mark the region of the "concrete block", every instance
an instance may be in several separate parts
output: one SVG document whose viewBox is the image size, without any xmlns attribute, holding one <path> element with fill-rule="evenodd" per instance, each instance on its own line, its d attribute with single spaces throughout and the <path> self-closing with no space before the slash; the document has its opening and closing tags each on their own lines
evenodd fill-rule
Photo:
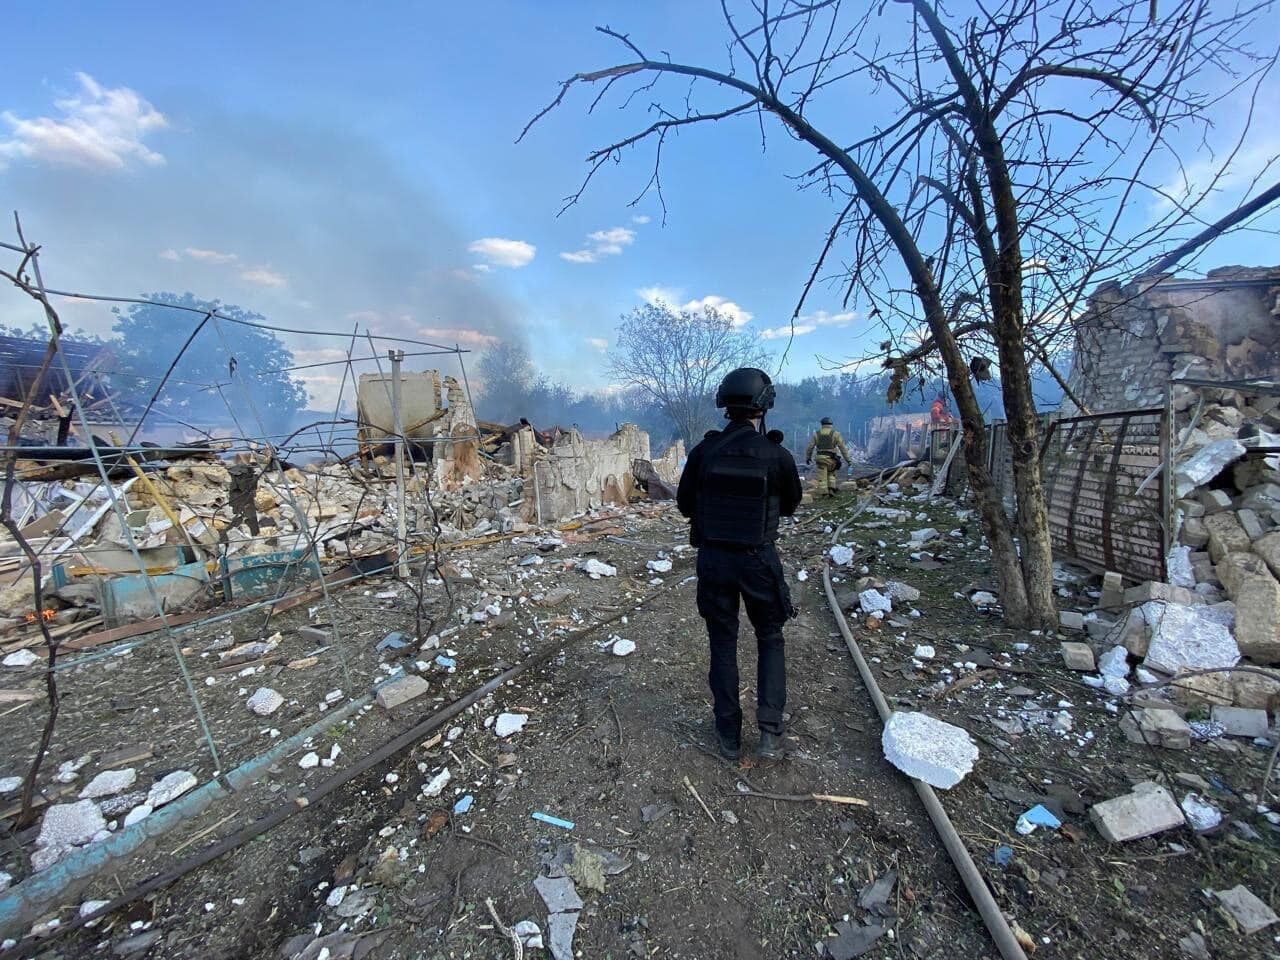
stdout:
<svg viewBox="0 0 1280 960">
<path fill-rule="evenodd" d="M 1230 675 L 1230 685 L 1234 703 L 1240 707 L 1274 711 L 1280 711 L 1280 669 L 1260 668 L 1264 673 L 1246 672 L 1238 672 Z"/>
<path fill-rule="evenodd" d="M 1198 491 L 1196 495 L 1202 505 L 1204 517 L 1231 509 L 1233 498 L 1225 491 L 1216 489 L 1204 488 Z"/>
<path fill-rule="evenodd" d="M 1078 632 L 1084 630 L 1084 618 L 1083 614 L 1077 611 L 1062 611 L 1060 614 L 1060 627 L 1063 629 Z"/>
<path fill-rule="evenodd" d="M 1202 607 L 1170 603 L 1148 602 L 1139 608 L 1151 632 L 1151 640 L 1146 654 L 1145 666 L 1174 676 L 1186 670 L 1208 669 L 1234 666 L 1240 659 L 1240 651 L 1229 629 L 1217 621 L 1213 615 L 1205 615 Z"/>
<path fill-rule="evenodd" d="M 1233 706 L 1213 706 L 1210 718 L 1224 727 L 1225 733 L 1229 736 L 1237 736 L 1252 739 L 1266 736 L 1269 728 L 1268 712 L 1264 709 L 1256 709 Z"/>
<path fill-rule="evenodd" d="M 1060 649 L 1065 665 L 1069 669 L 1085 672 L 1092 672 L 1096 669 L 1094 653 L 1089 644 L 1078 642 L 1061 642 Z"/>
<path fill-rule="evenodd" d="M 1132 792 L 1094 805 L 1090 809 L 1090 818 L 1105 840 L 1111 842 L 1124 842 L 1139 839 L 1182 826 L 1186 821 L 1177 802 L 1165 788 L 1153 782 L 1145 782 L 1137 785 Z"/>
<path fill-rule="evenodd" d="M 375 698 L 377 704 L 385 710 L 390 711 L 407 703 L 428 692 L 429 685 L 426 680 L 416 675 L 406 675 L 390 681 L 379 688 Z"/>
<path fill-rule="evenodd" d="M 1274 483 L 1265 483 L 1247 490 L 1236 502 L 1237 508 L 1251 509 L 1261 513 L 1268 513 L 1280 508 L 1280 484 Z"/>
<path fill-rule="evenodd" d="M 106 829 L 107 824 L 98 807 L 92 800 L 87 799 L 72 803 L 50 805 L 45 814 L 36 842 L 39 847 L 63 847 L 88 843 L 100 831 Z"/>
<path fill-rule="evenodd" d="M 1127 613 L 1114 632 L 1108 639 L 1123 646 L 1136 657 L 1145 657 L 1149 647 L 1151 631 L 1139 607 L 1126 612 Z"/>
<path fill-rule="evenodd" d="M 1204 601 L 1190 589 L 1166 583 L 1150 581 L 1126 590 L 1124 596 L 1124 602 L 1130 604 L 1143 604 L 1149 601 L 1163 601 L 1187 605 L 1196 605 Z"/>
<path fill-rule="evenodd" d="M 1229 890 L 1213 892 L 1215 896 L 1245 934 L 1250 935 L 1266 928 L 1280 921 L 1272 908 L 1241 884 Z"/>
<path fill-rule="evenodd" d="M 280 708 L 285 702 L 284 696 L 271 688 L 260 687 L 246 700 L 246 707 L 258 716 L 268 716 Z"/>
<path fill-rule="evenodd" d="M 1253 554 L 1232 554 L 1216 567 L 1218 577 L 1222 581 L 1235 605 L 1235 637 L 1241 653 L 1263 663 L 1280 662 L 1280 582 L 1274 577 L 1261 557 Z"/>
<path fill-rule="evenodd" d="M 939 789 L 949 789 L 959 783 L 971 770 L 978 757 L 978 750 L 965 730 L 922 713 L 897 711 L 892 714 L 882 734 L 882 746 L 886 759 L 909 776 L 922 780 Z"/>
<path fill-rule="evenodd" d="M 329 632 L 323 629 L 309 626 L 299 628 L 299 636 L 303 643 L 324 645 L 330 643 L 332 638 Z"/>
<path fill-rule="evenodd" d="M 1145 743 L 1167 749 L 1189 750 L 1191 738 L 1191 730 L 1186 721 L 1174 710 L 1146 708 L 1129 711 L 1121 718 L 1120 727 L 1127 739 L 1135 743 Z"/>
<path fill-rule="evenodd" d="M 1102 595 L 1099 605 L 1106 608 L 1117 607 L 1123 603 L 1124 587 L 1122 575 L 1116 572 L 1106 572 L 1103 578 Z"/>
<path fill-rule="evenodd" d="M 1236 698 L 1230 674 L 1218 673 L 1177 678 L 1170 686 L 1170 691 L 1177 702 L 1185 707 L 1197 709 L 1210 708 L 1216 705 L 1231 705 Z"/>
<path fill-rule="evenodd" d="M 1197 499 L 1189 499 L 1177 500 L 1176 509 L 1181 512 L 1184 518 L 1202 518 L 1205 514 L 1205 508 L 1202 502 Z"/>
<path fill-rule="evenodd" d="M 1209 538 L 1209 553 L 1215 563 L 1220 563 L 1224 557 L 1232 553 L 1249 551 L 1252 542 L 1233 512 L 1223 512 L 1206 516 L 1204 522 Z"/>
<path fill-rule="evenodd" d="M 1236 514 L 1238 521 L 1252 542 L 1262 537 L 1267 531 L 1256 511 L 1249 508 L 1241 508 Z"/>
<path fill-rule="evenodd" d="M 1201 517 L 1185 517 L 1179 535 L 1179 539 L 1182 544 L 1198 549 L 1207 545 L 1209 541 L 1208 531 Z"/>
<path fill-rule="evenodd" d="M 1255 554 L 1262 558 L 1274 576 L 1280 577 L 1280 530 L 1265 535 L 1253 542 L 1252 549 Z"/>
</svg>

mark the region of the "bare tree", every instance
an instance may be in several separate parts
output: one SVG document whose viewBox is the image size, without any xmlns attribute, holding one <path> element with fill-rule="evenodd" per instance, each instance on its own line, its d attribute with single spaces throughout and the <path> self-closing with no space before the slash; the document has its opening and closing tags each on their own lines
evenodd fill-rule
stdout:
<svg viewBox="0 0 1280 960">
<path fill-rule="evenodd" d="M 727 63 L 719 69 L 650 57 L 625 33 L 598 27 L 627 50 L 628 61 L 570 77 L 530 127 L 580 85 L 598 86 L 592 109 L 616 88 L 625 92 L 624 106 L 651 95 L 649 125 L 590 154 L 587 178 L 567 202 L 574 202 L 601 168 L 641 142 L 654 145 L 654 167 L 645 191 L 661 192 L 661 154 L 669 136 L 686 126 L 754 114 L 764 135 L 766 114 L 819 154 L 819 162 L 800 175 L 800 184 L 826 192 L 840 208 L 793 313 L 793 323 L 834 249 L 850 250 L 833 281 L 887 330 L 880 354 L 899 384 L 916 369 L 942 367 L 960 413 L 970 483 L 990 546 L 1007 617 L 1017 626 L 1055 622 L 1047 514 L 1039 466 L 1039 427 L 1029 371 L 1032 362 L 1048 364 L 1090 286 L 1133 270 L 1179 240 L 1220 177 L 1178 196 L 1163 187 L 1157 170 L 1177 162 L 1186 137 L 1206 128 L 1229 73 L 1234 86 L 1256 91 L 1274 60 L 1249 55 L 1247 34 L 1265 2 L 1219 12 L 1206 0 L 1179 0 L 1155 17 L 1150 0 L 1131 0 L 1101 7 L 1074 0 L 1003 0 L 966 19 L 946 17 L 928 0 L 907 0 L 847 10 L 840 0 L 756 0 L 747 15 L 734 15 L 723 0 Z M 996 354 L 1013 459 L 1020 552 L 986 465 L 985 423 L 972 388 L 971 371 L 983 376 Z M 815 102 L 834 92 L 839 105 L 833 116 L 856 116 L 847 103 L 875 104 L 875 123 L 844 137 L 811 121 Z M 1144 194 L 1165 204 L 1152 218 L 1132 215 Z M 677 85 L 666 100 L 655 93 L 663 83 Z"/>
<path fill-rule="evenodd" d="M 687 447 L 700 440 L 704 430 L 716 420 L 713 398 L 716 387 L 726 373 L 741 366 L 763 366 L 766 357 L 753 340 L 739 333 L 728 316 L 708 305 L 696 310 L 678 310 L 663 302 L 641 307 L 624 316 L 617 330 L 616 345 L 609 353 L 610 372 L 616 380 L 641 389 L 654 399 L 671 420 Z"/>
</svg>

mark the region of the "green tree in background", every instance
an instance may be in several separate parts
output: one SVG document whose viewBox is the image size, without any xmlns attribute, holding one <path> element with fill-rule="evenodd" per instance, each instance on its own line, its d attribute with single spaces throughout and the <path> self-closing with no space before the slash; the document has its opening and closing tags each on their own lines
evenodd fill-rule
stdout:
<svg viewBox="0 0 1280 960">
<path fill-rule="evenodd" d="M 247 437 L 286 432 L 308 401 L 304 384 L 287 372 L 293 361 L 291 352 L 274 332 L 252 324 L 266 324 L 263 316 L 220 301 L 201 301 L 191 294 L 155 293 L 146 297 L 156 304 L 136 304 L 115 310 L 113 384 L 121 396 L 138 405 L 146 404 L 192 332 L 201 328 L 177 362 L 157 400 L 156 410 L 195 425 L 233 421 Z M 203 323 L 200 314 L 171 308 L 168 304 L 208 312 L 216 310 L 220 316 Z"/>
</svg>

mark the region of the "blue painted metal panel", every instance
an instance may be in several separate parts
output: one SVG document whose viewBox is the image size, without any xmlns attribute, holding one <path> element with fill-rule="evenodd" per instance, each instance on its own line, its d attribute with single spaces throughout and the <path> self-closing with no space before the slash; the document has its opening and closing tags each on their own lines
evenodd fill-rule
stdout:
<svg viewBox="0 0 1280 960">
<path fill-rule="evenodd" d="M 287 591 L 295 586 L 322 576 L 319 561 L 313 549 L 305 548 L 246 557 L 223 558 L 222 565 L 224 582 L 228 599 L 276 595 Z"/>
</svg>

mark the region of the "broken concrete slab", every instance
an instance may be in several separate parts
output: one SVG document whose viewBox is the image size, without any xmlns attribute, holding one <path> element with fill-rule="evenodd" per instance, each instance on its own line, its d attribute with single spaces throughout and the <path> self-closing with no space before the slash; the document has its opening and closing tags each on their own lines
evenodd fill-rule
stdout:
<svg viewBox="0 0 1280 960">
<path fill-rule="evenodd" d="M 1124 842 L 1139 839 L 1182 826 L 1185 819 L 1179 804 L 1165 788 L 1153 782 L 1144 782 L 1136 785 L 1131 793 L 1092 805 L 1089 812 L 1091 820 L 1104 838 L 1110 842 Z"/>
<path fill-rule="evenodd" d="M 132 768 L 104 771 L 93 778 L 80 793 L 80 799 L 96 799 L 115 795 L 133 786 L 137 778 L 136 770 Z"/>
<path fill-rule="evenodd" d="M 1060 612 L 1059 617 L 1059 624 L 1061 629 L 1077 632 L 1083 631 L 1085 624 L 1084 615 L 1078 611 L 1065 610 Z"/>
<path fill-rule="evenodd" d="M 405 675 L 394 679 L 380 686 L 375 697 L 376 704 L 386 711 L 391 711 L 427 693 L 429 688 L 428 682 L 420 676 L 414 675 Z"/>
<path fill-rule="evenodd" d="M 1204 522 L 1209 538 L 1208 546 L 1210 555 L 1215 563 L 1221 563 L 1226 556 L 1233 553 L 1249 553 L 1252 541 L 1233 512 L 1224 512 L 1205 517 Z"/>
<path fill-rule="evenodd" d="M 863 590 L 859 595 L 859 606 L 864 613 L 876 615 L 885 616 L 892 612 L 892 602 L 889 597 L 874 589 Z"/>
<path fill-rule="evenodd" d="M 1088 644 L 1080 642 L 1061 642 L 1060 651 L 1065 664 L 1068 669 L 1084 672 L 1093 672 L 1096 668 L 1094 652 Z"/>
<path fill-rule="evenodd" d="M 1204 600 L 1188 588 L 1162 582 L 1149 581 L 1125 590 L 1124 599 L 1125 603 L 1136 605 L 1152 601 L 1160 601 L 1191 605 L 1202 604 Z"/>
<path fill-rule="evenodd" d="M 285 698 L 279 693 L 271 688 L 260 687 L 246 700 L 246 707 L 255 714 L 259 716 L 268 716 L 280 708 L 285 703 Z"/>
<path fill-rule="evenodd" d="M 183 770 L 177 770 L 166 775 L 154 784 L 148 793 L 146 803 L 154 809 L 171 802 L 191 790 L 197 785 L 198 781 L 195 775 L 189 771 Z"/>
<path fill-rule="evenodd" d="M 1168 749 L 1186 750 L 1190 748 L 1191 738 L 1191 727 L 1178 713 L 1170 709 L 1143 708 L 1130 711 L 1121 717 L 1120 728 L 1130 742 L 1143 743 Z"/>
<path fill-rule="evenodd" d="M 1280 662 L 1280 582 L 1273 576 L 1262 558 L 1253 554 L 1233 554 L 1226 557 L 1216 568 L 1219 577 L 1235 605 L 1235 639 L 1242 653 L 1262 663 Z"/>
<path fill-rule="evenodd" d="M 1214 705 L 1211 712 L 1211 720 L 1222 725 L 1226 735 L 1252 739 L 1266 736 L 1269 729 L 1269 718 L 1266 710 L 1232 706 Z"/>
<path fill-rule="evenodd" d="M 49 848 L 61 848 L 86 844 L 98 833 L 106 829 L 107 824 L 97 805 L 91 799 L 84 799 L 74 803 L 50 805 L 45 814 L 36 840 L 37 846 Z"/>
<path fill-rule="evenodd" d="M 1215 891 L 1214 895 L 1243 931 L 1247 934 L 1253 934 L 1280 921 L 1275 912 L 1247 888 L 1241 885 L 1224 891 Z"/>
<path fill-rule="evenodd" d="M 1175 473 L 1175 496 L 1180 499 L 1212 480 L 1233 463 L 1245 455 L 1247 449 L 1235 439 L 1220 439 L 1207 444 L 1185 461 L 1177 466 Z"/>
<path fill-rule="evenodd" d="M 1229 629 L 1204 612 L 1205 607 L 1152 601 L 1144 604 L 1139 609 L 1152 634 L 1145 660 L 1146 667 L 1172 675 L 1189 670 L 1210 669 L 1235 666 L 1241 657 L 1241 653 Z"/>
<path fill-rule="evenodd" d="M 524 714 L 503 712 L 496 718 L 493 729 L 496 736 L 500 738 L 506 738 L 522 730 L 527 723 L 529 718 Z"/>
<path fill-rule="evenodd" d="M 1280 669 L 1270 668 L 1256 668 L 1261 672 L 1233 672 L 1230 676 L 1230 685 L 1234 704 L 1240 707 L 1280 712 Z"/>
<path fill-rule="evenodd" d="M 906 774 L 941 789 L 949 789 L 959 783 L 973 768 L 980 752 L 964 729 L 919 712 L 895 711 L 886 724 L 882 736 L 882 746 L 886 759 Z"/>
<path fill-rule="evenodd" d="M 581 910 L 583 903 L 572 880 L 567 877 L 549 877 L 539 876 L 533 881 L 534 886 L 550 914 Z"/>
</svg>

